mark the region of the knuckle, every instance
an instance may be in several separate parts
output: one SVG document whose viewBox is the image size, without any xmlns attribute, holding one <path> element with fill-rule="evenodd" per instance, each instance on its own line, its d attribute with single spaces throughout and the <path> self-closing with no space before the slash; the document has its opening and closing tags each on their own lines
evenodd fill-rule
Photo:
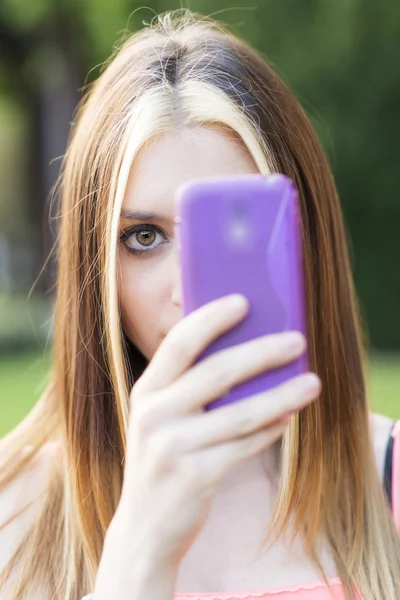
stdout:
<svg viewBox="0 0 400 600">
<path fill-rule="evenodd" d="M 135 409 L 139 402 L 139 399 L 142 394 L 145 393 L 145 381 L 142 376 L 135 382 L 131 389 L 129 398 L 131 409 Z"/>
<path fill-rule="evenodd" d="M 167 351 L 172 354 L 179 359 L 180 357 L 185 358 L 187 357 L 189 350 L 180 332 L 180 328 L 178 329 L 171 330 L 170 335 L 166 339 Z"/>
<path fill-rule="evenodd" d="M 255 425 L 255 416 L 247 410 L 248 411 L 241 411 L 233 425 L 234 435 L 242 435 L 250 432 L 254 429 Z"/>
<path fill-rule="evenodd" d="M 210 375 L 213 379 L 216 386 L 223 391 L 228 391 L 233 382 L 233 378 L 236 371 L 232 362 L 227 360 L 227 355 L 223 352 L 219 355 L 211 356 L 206 359 L 206 367 L 210 367 L 211 372 Z"/>
<path fill-rule="evenodd" d="M 146 406 L 140 406 L 135 409 L 135 419 L 137 428 L 140 433 L 147 434 L 151 433 L 155 428 L 158 422 L 159 416 L 159 412 L 156 407 L 147 402 Z"/>
</svg>

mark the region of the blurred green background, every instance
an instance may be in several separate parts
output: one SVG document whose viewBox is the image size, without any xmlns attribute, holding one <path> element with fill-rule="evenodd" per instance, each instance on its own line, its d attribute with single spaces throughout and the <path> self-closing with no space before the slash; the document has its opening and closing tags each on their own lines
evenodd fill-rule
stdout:
<svg viewBox="0 0 400 600">
<path fill-rule="evenodd" d="M 400 153 L 398 142 L 400 135 L 400 3 L 396 0 L 260 0 L 251 3 L 245 0 L 149 1 L 146 8 L 131 0 L 1 0 L 0 8 L 0 436 L 16 424 L 39 397 L 50 363 L 55 264 L 49 252 L 54 237 L 56 196 L 51 200 L 73 113 L 85 85 L 99 75 L 102 64 L 119 45 L 123 36 L 151 21 L 157 13 L 184 7 L 218 18 L 260 50 L 299 99 L 315 127 L 329 157 L 340 194 L 351 251 L 353 270 L 363 318 L 368 329 L 371 372 L 370 394 L 376 411 L 400 418 L 400 323 L 398 312 L 400 293 L 400 205 L 398 188 Z"/>
</svg>

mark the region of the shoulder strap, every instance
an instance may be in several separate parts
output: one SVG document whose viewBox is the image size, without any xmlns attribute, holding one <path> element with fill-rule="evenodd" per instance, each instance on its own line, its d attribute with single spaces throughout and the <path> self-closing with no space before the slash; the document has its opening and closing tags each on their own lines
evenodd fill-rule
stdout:
<svg viewBox="0 0 400 600">
<path fill-rule="evenodd" d="M 394 439 L 393 458 L 392 494 L 393 508 L 394 521 L 397 529 L 400 533 L 400 420 L 398 420 L 394 427 L 394 431 L 393 435 Z"/>
<path fill-rule="evenodd" d="M 385 458 L 384 473 L 384 480 L 383 478 L 384 488 L 391 508 L 393 511 L 393 466 L 394 436 L 395 422 L 391 429 L 387 446 Z"/>
<path fill-rule="evenodd" d="M 399 495 L 400 489 L 400 421 L 398 421 L 393 424 L 388 441 L 385 460 L 384 475 L 384 488 L 392 510 L 396 527 L 400 532 L 400 499 Z"/>
</svg>

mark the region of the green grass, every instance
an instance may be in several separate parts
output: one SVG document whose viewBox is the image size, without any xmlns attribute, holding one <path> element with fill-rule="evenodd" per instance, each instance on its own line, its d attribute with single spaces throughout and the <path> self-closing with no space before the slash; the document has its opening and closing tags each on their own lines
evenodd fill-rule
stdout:
<svg viewBox="0 0 400 600">
<path fill-rule="evenodd" d="M 21 355 L 12 356 L 0 359 L 0 437 L 17 425 L 31 409 L 41 394 L 45 386 L 47 373 L 49 369 L 50 363 L 48 356 L 35 352 L 28 352 Z"/>
<path fill-rule="evenodd" d="M 0 359 L 0 438 L 22 420 L 32 407 L 38 398 L 46 383 L 46 378 L 50 362 L 48 356 L 38 353 L 31 352 L 21 355 Z M 373 355 L 370 360 L 371 372 L 371 380 L 370 392 L 373 403 L 374 411 L 387 415 L 395 419 L 400 418 L 400 355 Z"/>
<path fill-rule="evenodd" d="M 373 405 L 374 411 L 380 413 L 385 414 L 395 419 L 400 419 L 400 354 L 391 354 L 387 355 L 383 354 L 372 355 L 370 362 L 370 384 L 369 388 Z"/>
</svg>

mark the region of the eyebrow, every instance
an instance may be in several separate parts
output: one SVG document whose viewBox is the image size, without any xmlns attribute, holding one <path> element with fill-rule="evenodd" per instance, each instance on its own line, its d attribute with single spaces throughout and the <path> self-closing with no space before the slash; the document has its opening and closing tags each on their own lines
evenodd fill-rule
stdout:
<svg viewBox="0 0 400 600">
<path fill-rule="evenodd" d="M 129 220 L 137 220 L 142 221 L 153 220 L 157 220 L 168 221 L 169 219 L 162 215 L 155 213 L 151 212 L 131 210 L 121 209 L 120 217 Z"/>
</svg>

